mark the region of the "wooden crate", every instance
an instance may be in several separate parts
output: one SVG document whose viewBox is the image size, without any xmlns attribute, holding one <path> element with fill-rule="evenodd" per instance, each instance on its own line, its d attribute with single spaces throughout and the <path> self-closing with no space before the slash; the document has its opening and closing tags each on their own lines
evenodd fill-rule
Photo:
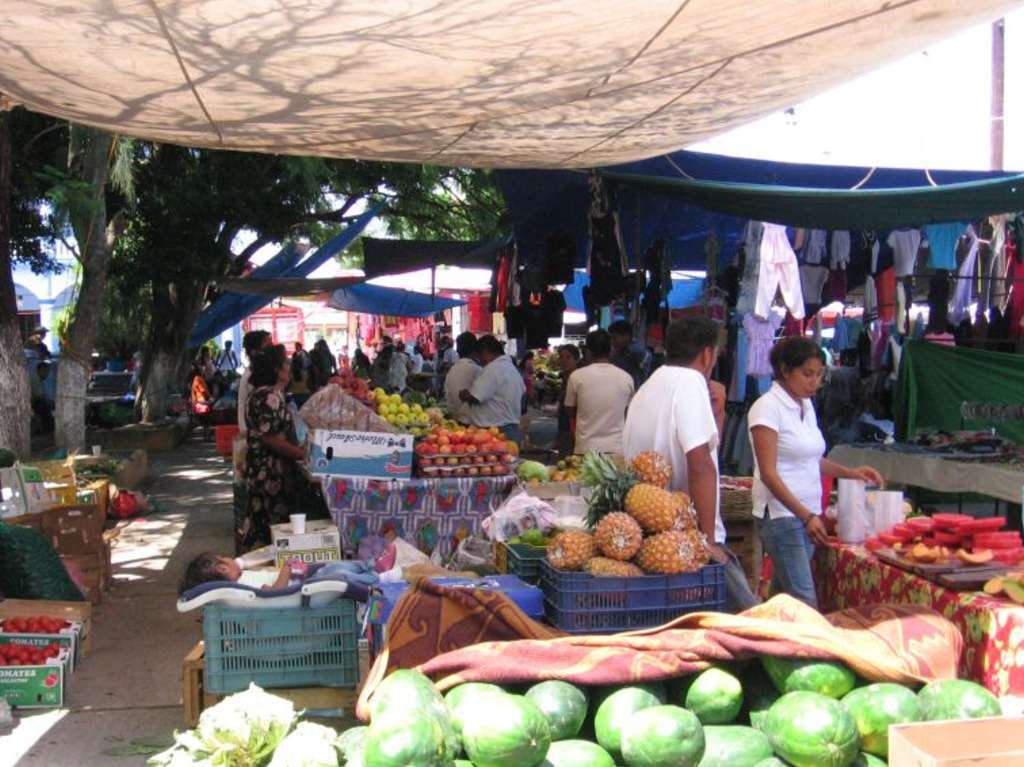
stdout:
<svg viewBox="0 0 1024 767">
<path fill-rule="evenodd" d="M 188 728 L 196 727 L 202 710 L 215 704 L 225 696 L 206 692 L 203 682 L 204 670 L 204 645 L 200 640 L 184 658 L 182 670 L 182 699 L 184 724 Z M 309 687 L 310 688 L 279 688 L 267 689 L 268 692 L 291 701 L 296 709 L 314 712 L 319 711 L 340 711 L 349 716 L 353 716 L 358 695 L 358 688 Z"/>
</svg>

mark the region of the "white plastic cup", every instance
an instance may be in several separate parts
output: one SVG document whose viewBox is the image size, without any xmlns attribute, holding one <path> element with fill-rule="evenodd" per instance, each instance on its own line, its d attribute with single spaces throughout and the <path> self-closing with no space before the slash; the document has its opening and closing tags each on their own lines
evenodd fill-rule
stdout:
<svg viewBox="0 0 1024 767">
<path fill-rule="evenodd" d="M 93 445 L 91 448 L 94 457 L 100 457 L 102 452 L 102 445 Z"/>
<path fill-rule="evenodd" d="M 291 528 L 293 534 L 301 534 L 305 533 L 306 525 L 306 514 L 290 514 L 290 520 Z"/>
</svg>

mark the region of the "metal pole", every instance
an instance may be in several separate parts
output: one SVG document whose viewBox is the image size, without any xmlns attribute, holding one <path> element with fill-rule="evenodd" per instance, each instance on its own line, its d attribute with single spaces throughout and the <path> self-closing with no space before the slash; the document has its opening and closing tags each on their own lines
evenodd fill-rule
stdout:
<svg viewBox="0 0 1024 767">
<path fill-rule="evenodd" d="M 991 169 L 999 171 L 1004 170 L 1004 112 L 1005 90 L 1005 19 L 1000 19 L 992 24 L 992 65 L 991 96 L 990 161 Z"/>
</svg>

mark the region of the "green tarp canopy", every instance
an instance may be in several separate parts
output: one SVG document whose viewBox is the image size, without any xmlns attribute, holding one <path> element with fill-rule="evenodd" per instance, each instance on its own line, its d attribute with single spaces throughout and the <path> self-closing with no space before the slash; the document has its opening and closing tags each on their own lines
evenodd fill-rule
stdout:
<svg viewBox="0 0 1024 767">
<path fill-rule="evenodd" d="M 838 190 L 708 181 L 607 171 L 599 172 L 608 181 L 676 198 L 708 210 L 747 219 L 772 222 L 789 226 L 834 230 L 858 230 L 889 229 L 938 223 L 973 220 L 991 215 L 1024 210 L 1024 174 L 997 179 L 911 188 Z"/>
<path fill-rule="evenodd" d="M 943 346 L 925 342 L 906 342 L 904 348 L 895 404 L 897 440 L 912 438 L 919 429 L 938 429 L 954 431 L 961 429 L 961 404 L 965 402 L 1016 405 L 1024 404 L 1024 356 Z M 966 421 L 962 426 L 969 429 L 985 429 L 996 427 L 997 433 L 1024 445 L 1024 421 Z"/>
</svg>

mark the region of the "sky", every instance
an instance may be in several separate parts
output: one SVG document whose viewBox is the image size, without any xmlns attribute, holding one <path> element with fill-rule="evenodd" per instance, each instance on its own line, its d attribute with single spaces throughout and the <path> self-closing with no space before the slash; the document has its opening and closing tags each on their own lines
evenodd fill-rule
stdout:
<svg viewBox="0 0 1024 767">
<path fill-rule="evenodd" d="M 991 58 L 991 26 L 986 24 L 881 68 L 793 107 L 792 113 L 780 112 L 688 148 L 700 151 L 771 160 L 812 163 L 981 170 L 990 168 Z M 1005 169 L 1024 170 L 1024 98 L 1019 97 L 1024 86 L 1024 11 L 1017 11 L 1006 18 L 1005 103 Z"/>
</svg>

